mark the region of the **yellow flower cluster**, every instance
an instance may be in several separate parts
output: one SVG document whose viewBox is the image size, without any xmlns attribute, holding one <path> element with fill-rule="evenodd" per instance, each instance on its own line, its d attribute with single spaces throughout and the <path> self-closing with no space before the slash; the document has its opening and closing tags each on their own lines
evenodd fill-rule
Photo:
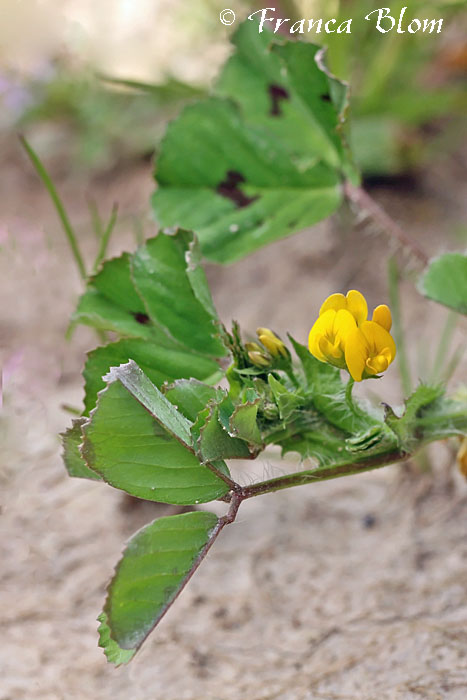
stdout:
<svg viewBox="0 0 467 700">
<path fill-rule="evenodd" d="M 341 369 L 347 369 L 353 379 L 357 381 L 377 375 L 385 371 L 394 359 L 396 354 L 395 342 L 389 332 L 392 324 L 391 312 L 386 305 L 380 305 L 374 310 L 371 322 L 367 320 L 368 312 L 367 302 L 362 294 L 354 289 L 345 295 L 337 293 L 327 298 L 321 307 L 319 315 L 309 334 L 309 352 L 320 361 L 329 363 Z"/>
<path fill-rule="evenodd" d="M 245 349 L 247 350 L 250 361 L 255 365 L 262 368 L 269 367 L 273 361 L 282 359 L 286 360 L 290 359 L 290 354 L 283 342 L 274 332 L 267 328 L 259 327 L 256 332 L 259 340 L 262 346 L 257 343 L 251 342 L 245 344 Z"/>
</svg>

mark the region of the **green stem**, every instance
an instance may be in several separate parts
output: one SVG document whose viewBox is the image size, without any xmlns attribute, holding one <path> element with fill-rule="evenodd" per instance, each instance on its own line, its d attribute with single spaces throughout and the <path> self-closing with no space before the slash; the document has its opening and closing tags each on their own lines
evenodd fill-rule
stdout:
<svg viewBox="0 0 467 700">
<path fill-rule="evenodd" d="M 457 323 L 458 319 L 458 314 L 454 311 L 449 311 L 442 331 L 429 381 L 435 383 L 440 380 L 442 373 L 442 368 L 445 363 L 448 352 Z"/>
<path fill-rule="evenodd" d="M 112 208 L 111 216 L 107 225 L 100 238 L 100 243 L 99 248 L 94 264 L 93 269 L 93 273 L 95 274 L 100 264 L 103 260 L 106 253 L 109 240 L 115 226 L 117 218 L 118 212 L 118 205 L 114 204 Z"/>
<path fill-rule="evenodd" d="M 93 230 L 95 234 L 98 241 L 100 241 L 103 234 L 103 225 L 101 220 L 96 202 L 92 200 L 88 200 L 88 207 L 91 217 L 92 224 Z"/>
<path fill-rule="evenodd" d="M 354 411 L 354 407 L 352 399 L 352 392 L 355 381 L 350 375 L 347 385 L 346 383 L 345 396 L 347 404 L 352 411 Z"/>
<path fill-rule="evenodd" d="M 312 470 L 293 473 L 289 475 L 272 479 L 254 484 L 243 489 L 242 491 L 244 499 L 251 498 L 260 495 L 297 486 L 328 480 L 348 475 L 356 474 L 388 465 L 406 458 L 407 456 L 403 450 L 396 450 L 367 458 L 358 462 L 336 464 L 326 467 L 318 467 Z"/>
<path fill-rule="evenodd" d="M 397 358 L 403 391 L 405 396 L 410 395 L 412 385 L 409 364 L 405 344 L 405 339 L 402 322 L 400 305 L 399 282 L 399 272 L 395 258 L 390 258 L 388 268 L 389 290 L 389 295 L 393 320 L 393 332 L 394 338 L 397 348 Z"/>
<path fill-rule="evenodd" d="M 39 176 L 46 188 L 51 198 L 61 222 L 69 243 L 70 247 L 81 277 L 84 281 L 87 277 L 84 263 L 73 228 L 66 213 L 64 206 L 54 186 L 50 176 L 35 152 L 24 136 L 20 136 L 20 141 L 29 157 Z"/>
</svg>

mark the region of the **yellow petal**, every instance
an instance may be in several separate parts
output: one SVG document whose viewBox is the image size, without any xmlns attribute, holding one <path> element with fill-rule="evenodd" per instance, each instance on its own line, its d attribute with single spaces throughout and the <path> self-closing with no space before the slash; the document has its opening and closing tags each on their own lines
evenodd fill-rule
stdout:
<svg viewBox="0 0 467 700">
<path fill-rule="evenodd" d="M 357 322 L 359 326 L 367 319 L 368 312 L 368 308 L 367 303 L 364 296 L 360 292 L 356 290 L 350 290 L 346 296 L 347 304 L 347 308 L 354 317 Z"/>
<path fill-rule="evenodd" d="M 333 324 L 333 332 L 335 337 L 344 348 L 347 336 L 356 328 L 356 321 L 353 315 L 347 309 L 341 309 L 336 313 Z"/>
<path fill-rule="evenodd" d="M 396 354 L 396 348 L 394 340 L 387 330 L 377 323 L 373 321 L 365 321 L 360 327 L 362 332 L 366 339 L 369 350 L 369 356 L 374 357 L 380 354 L 387 349 L 389 352 L 391 363 L 394 359 Z"/>
<path fill-rule="evenodd" d="M 392 318 L 390 310 L 388 306 L 383 304 L 376 307 L 373 313 L 372 320 L 384 328 L 388 333 L 391 329 L 392 325 Z"/>
<path fill-rule="evenodd" d="M 353 379 L 358 382 L 362 380 L 362 376 L 366 366 L 366 361 L 368 357 L 368 347 L 366 339 L 360 328 L 355 327 L 347 336 L 345 344 L 345 358 L 348 370 Z"/>
<path fill-rule="evenodd" d="M 333 326 L 336 312 L 330 309 L 317 319 L 310 331 L 308 341 L 308 345 L 310 353 L 319 360 L 326 363 L 326 358 L 321 351 L 319 343 L 321 338 L 324 336 L 331 336 L 333 331 Z"/>
<path fill-rule="evenodd" d="M 329 310 L 340 311 L 338 310 L 347 308 L 347 303 L 346 299 L 344 295 L 340 293 L 335 293 L 328 297 L 322 305 L 319 314 L 320 316 Z"/>
</svg>

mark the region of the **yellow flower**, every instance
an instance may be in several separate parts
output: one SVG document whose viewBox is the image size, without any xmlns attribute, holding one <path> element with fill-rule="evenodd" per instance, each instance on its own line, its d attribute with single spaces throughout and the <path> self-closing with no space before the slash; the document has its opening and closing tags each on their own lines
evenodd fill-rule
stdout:
<svg viewBox="0 0 467 700">
<path fill-rule="evenodd" d="M 368 310 L 367 303 L 363 295 L 356 290 L 350 290 L 345 297 L 342 293 L 335 293 L 327 298 L 321 307 L 319 314 L 320 316 L 329 310 L 339 311 L 341 309 L 349 311 L 355 319 L 356 323 L 359 325 L 367 319 Z"/>
<path fill-rule="evenodd" d="M 363 322 L 360 327 L 355 328 L 346 338 L 345 351 L 345 359 L 348 371 L 356 382 L 366 378 L 377 375 L 385 371 L 394 359 L 396 354 L 396 348 L 394 340 L 387 330 L 379 323 L 373 320 Z"/>
<path fill-rule="evenodd" d="M 396 352 L 395 343 L 389 333 L 392 323 L 391 312 L 385 304 L 375 308 L 371 321 L 367 321 L 368 309 L 367 302 L 362 294 L 356 290 L 351 290 L 345 295 L 336 293 L 327 298 L 321 307 L 319 317 L 311 329 L 309 336 L 309 351 L 320 361 L 329 363 L 342 369 L 347 369 L 356 382 L 385 371 L 394 359 Z"/>
<path fill-rule="evenodd" d="M 309 334 L 308 344 L 310 352 L 320 361 L 329 363 L 340 368 L 345 368 L 345 345 L 347 336 L 357 327 L 354 316 L 346 309 L 342 308 L 336 310 L 329 308 L 323 312 L 313 326 Z"/>
<path fill-rule="evenodd" d="M 271 356 L 276 358 L 280 355 L 285 358 L 289 358 L 289 353 L 282 340 L 269 329 L 260 327 L 256 332 L 260 341 L 269 352 Z"/>
</svg>

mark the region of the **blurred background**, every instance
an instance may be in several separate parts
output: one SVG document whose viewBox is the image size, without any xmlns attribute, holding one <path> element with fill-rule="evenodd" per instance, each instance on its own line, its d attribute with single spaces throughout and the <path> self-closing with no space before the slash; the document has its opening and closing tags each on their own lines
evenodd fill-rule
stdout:
<svg viewBox="0 0 467 700">
<path fill-rule="evenodd" d="M 58 433 L 70 424 L 69 407 L 81 407 L 84 354 L 97 344 L 93 333 L 79 327 L 70 342 L 65 340 L 69 319 L 83 286 L 50 200 L 22 148 L 17 136 L 24 133 L 49 171 L 63 199 L 89 267 L 96 253 L 96 216 L 107 219 L 115 202 L 120 207 L 109 254 L 131 248 L 156 230 L 149 211 L 154 156 L 167 124 L 187 103 L 205 95 L 230 51 L 229 36 L 243 17 L 266 5 L 276 6 L 276 17 L 353 19 L 351 34 L 309 34 L 301 38 L 326 44 L 331 70 L 352 85 L 351 140 L 369 192 L 398 220 L 428 255 L 465 248 L 467 237 L 467 147 L 464 130 L 467 110 L 467 10 L 465 1 L 419 0 L 390 4 L 393 17 L 406 5 L 408 18 L 445 18 L 441 34 L 381 34 L 363 17 L 380 4 L 363 0 L 290 0 L 271 3 L 218 0 L 0 0 L 0 152 L 2 167 L 0 195 L 0 345 L 3 369 L 4 410 L 0 422 L 0 539 L 2 551 L 2 625 L 8 634 L 0 648 L 0 700 L 30 698 L 246 699 L 465 698 L 467 690 L 466 487 L 455 471 L 453 446 L 437 446 L 414 463 L 247 502 L 243 516 L 224 536 L 177 605 L 129 668 L 113 670 L 96 647 L 96 617 L 101 608 L 105 585 L 125 540 L 136 528 L 168 510 L 151 503 L 137 505 L 109 487 L 67 478 L 61 463 Z M 400 282 L 388 279 L 387 262 L 392 244 L 364 220 L 345 209 L 332 220 L 272 245 L 227 268 L 209 265 L 207 271 L 221 320 L 236 318 L 247 331 L 263 325 L 305 340 L 323 299 L 334 291 L 360 288 L 372 307 L 387 302 L 396 287 L 409 360 L 409 387 L 421 379 L 448 377 L 451 387 L 466 379 L 465 323 L 417 294 L 411 269 L 399 258 Z M 403 378 L 395 365 L 373 391 L 390 403 L 401 403 Z M 265 455 L 256 462 L 238 467 L 243 479 L 279 475 L 278 455 Z M 224 8 L 235 10 L 237 23 L 226 28 L 218 18 Z"/>
</svg>

